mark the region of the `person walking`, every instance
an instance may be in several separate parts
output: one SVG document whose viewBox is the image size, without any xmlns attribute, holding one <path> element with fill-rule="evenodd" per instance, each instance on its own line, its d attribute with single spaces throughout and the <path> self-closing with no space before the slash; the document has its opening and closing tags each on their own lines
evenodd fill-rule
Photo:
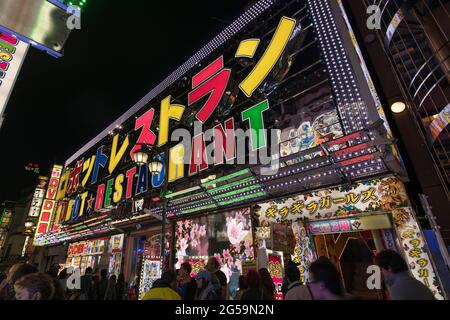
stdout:
<svg viewBox="0 0 450 320">
<path fill-rule="evenodd" d="M 0 292 L 0 300 L 15 300 L 15 294 L 14 285 L 18 279 L 26 275 L 31 274 L 39 272 L 34 266 L 26 263 L 16 263 L 8 270 L 8 274 L 3 287 Z"/>
<path fill-rule="evenodd" d="M 57 279 L 62 289 L 65 298 L 66 297 L 68 296 L 67 281 L 67 280 L 69 276 L 67 272 L 67 268 L 64 268 L 58 275 Z"/>
<path fill-rule="evenodd" d="M 261 278 L 260 277 L 259 273 L 253 270 L 249 270 L 246 276 L 246 283 L 247 281 L 248 288 L 242 295 L 241 301 L 242 300 L 273 300 L 273 294 L 269 295 L 266 290 L 262 288 Z"/>
<path fill-rule="evenodd" d="M 100 273 L 100 277 L 99 281 L 95 284 L 95 288 L 94 289 L 96 297 L 96 300 L 106 300 L 107 289 L 110 282 L 107 276 L 108 276 L 108 272 L 106 269 L 102 269 Z"/>
<path fill-rule="evenodd" d="M 106 288 L 105 295 L 103 300 L 117 300 L 116 289 L 116 275 L 112 274 L 114 275 L 111 275 L 108 281 L 107 287 Z"/>
<path fill-rule="evenodd" d="M 191 278 L 190 273 L 191 275 L 192 269 L 191 264 L 187 262 L 185 262 L 181 264 L 181 266 L 178 277 L 179 283 L 179 287 L 181 294 L 182 299 L 190 301 L 195 299 L 195 297 L 197 290 L 197 284 L 195 280 Z"/>
<path fill-rule="evenodd" d="M 223 300 L 227 300 L 228 296 L 228 292 L 227 279 L 226 275 L 220 270 L 220 263 L 214 256 L 209 258 L 205 267 L 205 269 L 216 276 L 222 288 L 218 289 L 218 293 L 221 297 Z"/>
<path fill-rule="evenodd" d="M 54 292 L 53 280 L 48 274 L 42 273 L 33 273 L 24 276 L 17 280 L 14 285 L 15 296 L 16 300 L 52 300 Z"/>
<path fill-rule="evenodd" d="M 287 289 L 283 299 L 288 300 L 312 300 L 312 296 L 308 286 L 302 284 L 300 280 L 300 272 L 296 264 L 289 264 L 285 270 L 285 274 L 287 282 Z"/>
<path fill-rule="evenodd" d="M 127 283 L 125 282 L 125 278 L 123 273 L 122 273 L 120 274 L 119 274 L 116 285 L 116 294 L 117 300 L 127 300 L 126 296 L 127 292 L 126 293 Z"/>
<path fill-rule="evenodd" d="M 81 277 L 80 281 L 81 285 L 81 294 L 85 296 L 85 300 L 92 300 L 94 299 L 93 294 L 93 284 L 94 286 L 93 277 L 93 270 L 91 267 L 87 267 L 85 271 L 85 274 Z"/>
<path fill-rule="evenodd" d="M 320 259 L 320 258 L 311 264 L 310 269 L 310 275 L 309 273 L 310 280 L 307 286 L 310 288 L 312 297 L 315 300 L 345 300 L 349 299 L 349 296 L 345 296 L 341 280 L 339 273 L 337 269 L 332 262 L 326 259 Z"/>
<path fill-rule="evenodd" d="M 261 281 L 261 285 L 267 296 L 272 296 L 272 300 L 274 300 L 275 296 L 275 284 L 274 284 L 271 276 L 267 268 L 262 268 L 258 271 Z"/>
<path fill-rule="evenodd" d="M 407 264 L 400 254 L 392 250 L 382 250 L 376 258 L 377 264 L 381 269 L 384 280 L 389 289 L 391 300 L 435 300 L 434 296 L 428 287 L 421 282 L 410 275 Z"/>
<path fill-rule="evenodd" d="M 197 285 L 197 292 L 196 294 L 197 300 L 222 300 L 221 292 L 222 286 L 219 280 L 215 274 L 205 269 L 200 271 L 195 278 Z"/>
<path fill-rule="evenodd" d="M 239 278 L 239 288 L 237 292 L 235 300 L 242 300 L 242 295 L 248 288 L 247 281 L 246 283 L 246 278 L 244 275 L 240 275 Z"/>
<path fill-rule="evenodd" d="M 163 273 L 161 278 L 157 280 L 153 283 L 153 287 L 147 292 L 143 296 L 142 300 L 181 300 L 181 296 L 177 293 L 177 282 L 176 273 L 172 270 L 168 270 Z"/>
</svg>

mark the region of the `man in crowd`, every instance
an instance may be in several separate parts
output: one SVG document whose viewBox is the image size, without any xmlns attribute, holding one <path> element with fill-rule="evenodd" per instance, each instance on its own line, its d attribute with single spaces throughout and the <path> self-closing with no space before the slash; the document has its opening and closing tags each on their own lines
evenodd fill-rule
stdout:
<svg viewBox="0 0 450 320">
<path fill-rule="evenodd" d="M 142 300 L 181 300 L 180 296 L 177 292 L 177 278 L 176 273 L 172 270 L 168 270 L 163 273 L 161 278 L 157 280 L 153 283 L 153 287 L 147 292 L 143 296 Z"/>
<path fill-rule="evenodd" d="M 377 263 L 381 269 L 386 284 L 389 288 L 391 300 L 434 300 L 434 297 L 431 291 L 422 283 L 410 275 L 407 264 L 400 254 L 392 250 L 385 250 L 380 252 L 377 258 Z"/>
<path fill-rule="evenodd" d="M 223 300 L 227 300 L 228 296 L 227 280 L 226 276 L 220 269 L 220 265 L 218 260 L 214 257 L 210 257 L 205 267 L 208 271 L 212 273 L 216 276 L 220 283 L 221 287 L 219 294 Z"/>
</svg>

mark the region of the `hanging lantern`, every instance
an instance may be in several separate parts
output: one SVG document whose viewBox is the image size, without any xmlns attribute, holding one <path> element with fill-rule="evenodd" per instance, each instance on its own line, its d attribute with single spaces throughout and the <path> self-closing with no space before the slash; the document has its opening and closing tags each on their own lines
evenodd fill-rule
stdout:
<svg viewBox="0 0 450 320">
<path fill-rule="evenodd" d="M 156 175 L 161 173 L 162 172 L 162 168 L 163 166 L 161 162 L 153 160 L 149 165 L 149 170 L 151 173 Z"/>
<path fill-rule="evenodd" d="M 134 162 L 139 165 L 147 164 L 149 155 L 143 147 L 141 149 L 134 152 L 133 157 Z"/>
</svg>

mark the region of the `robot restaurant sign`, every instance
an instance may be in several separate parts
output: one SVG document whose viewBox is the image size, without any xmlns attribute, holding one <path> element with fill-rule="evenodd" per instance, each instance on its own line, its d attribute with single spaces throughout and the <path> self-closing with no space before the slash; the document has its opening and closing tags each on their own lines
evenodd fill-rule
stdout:
<svg viewBox="0 0 450 320">
<path fill-rule="evenodd" d="M 216 110 L 232 108 L 239 90 L 248 98 L 254 97 L 256 91 L 266 96 L 276 89 L 277 84 L 286 76 L 290 63 L 280 79 L 280 66 L 300 43 L 300 36 L 303 30 L 299 22 L 292 18 L 282 17 L 267 47 L 263 48 L 260 39 L 248 39 L 241 41 L 234 55 L 235 59 L 253 60 L 257 49 L 261 49 L 262 55 L 239 84 L 237 92 L 232 93 L 231 84 L 234 80 L 232 70 L 225 67 L 223 55 L 219 57 L 191 78 L 191 90 L 187 95 L 187 105 L 193 109 L 198 107 L 193 124 L 193 135 L 186 129 L 170 130 L 170 123 L 181 122 L 186 106 L 174 102 L 170 94 L 160 102 L 158 124 L 154 119 L 157 112 L 153 107 L 135 119 L 134 130 L 125 135 L 111 133 L 112 141 L 110 146 L 101 145 L 91 157 L 79 159 L 73 168 L 67 169 L 61 181 L 57 199 L 70 198 L 59 216 L 59 223 L 75 220 L 84 215 L 109 210 L 115 206 L 122 200 L 143 194 L 148 190 L 150 182 L 152 188 L 159 188 L 165 179 L 172 182 L 185 177 L 185 168 L 188 168 L 188 175 L 193 176 L 213 166 L 227 164 L 243 164 L 247 163 L 268 165 L 261 170 L 261 174 L 274 174 L 275 162 L 278 158 L 278 142 L 277 130 L 271 130 L 271 154 L 267 155 L 269 135 L 265 127 L 265 112 L 270 109 L 269 99 L 261 98 L 259 102 L 241 112 L 239 122 L 249 127 L 246 131 L 235 127 L 235 120 L 232 116 L 221 123 L 215 123 L 213 128 L 203 132 L 202 127 L 211 117 Z M 162 149 L 169 142 L 169 131 L 171 142 L 181 142 L 168 149 L 168 155 L 160 153 L 155 158 L 164 164 L 167 155 L 169 168 L 163 168 L 160 174 L 150 173 L 147 164 L 129 167 L 125 172 L 116 173 L 116 169 L 125 167 L 134 154 L 145 145 Z M 137 136 L 136 143 L 131 144 L 130 136 Z M 213 141 L 207 146 L 206 141 Z M 97 191 L 83 191 L 88 189 Z"/>
</svg>

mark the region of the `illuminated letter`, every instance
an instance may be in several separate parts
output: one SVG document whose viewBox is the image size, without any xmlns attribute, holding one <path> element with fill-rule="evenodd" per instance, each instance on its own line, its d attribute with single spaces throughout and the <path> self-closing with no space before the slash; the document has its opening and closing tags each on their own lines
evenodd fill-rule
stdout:
<svg viewBox="0 0 450 320">
<path fill-rule="evenodd" d="M 93 174 L 92 175 L 91 184 L 95 184 L 97 181 L 99 171 L 99 167 L 105 168 L 108 158 L 103 152 L 103 146 L 101 146 L 97 149 L 96 160 L 94 166 Z"/>
<path fill-rule="evenodd" d="M 242 112 L 242 121 L 249 120 L 250 127 L 251 133 L 251 139 L 250 137 L 252 147 L 252 151 L 255 151 L 266 146 L 265 130 L 264 125 L 263 116 L 263 112 L 269 109 L 269 104 L 268 100 L 264 100 L 256 105 Z"/>
<path fill-rule="evenodd" d="M 92 172 L 93 167 L 95 162 L 96 156 L 97 155 L 93 155 L 91 158 L 84 162 L 82 172 L 84 173 L 87 169 L 87 171 L 84 177 L 83 176 L 82 184 L 83 188 L 85 186 Z"/>
<path fill-rule="evenodd" d="M 148 188 L 148 168 L 147 164 L 144 164 L 140 166 L 139 171 L 139 175 L 137 183 L 135 195 L 138 195 L 142 193 L 142 192 L 146 192 Z"/>
<path fill-rule="evenodd" d="M 233 160 L 235 157 L 235 143 L 234 124 L 234 120 L 235 119 L 231 118 L 225 121 L 225 131 L 221 123 L 214 127 L 214 161 L 215 165 L 223 164 L 223 157 L 224 153 L 227 162 Z"/>
<path fill-rule="evenodd" d="M 115 191 L 113 195 L 113 201 L 114 203 L 118 203 L 121 199 L 123 194 L 123 189 L 122 184 L 124 179 L 124 175 L 123 174 L 119 174 L 116 178 L 115 183 Z"/>
<path fill-rule="evenodd" d="M 112 189 L 114 182 L 114 178 L 108 180 L 106 186 L 104 201 L 104 207 L 106 208 L 110 206 L 111 204 L 111 199 Z"/>
<path fill-rule="evenodd" d="M 267 76 L 273 68 L 281 56 L 295 28 L 296 20 L 291 18 L 283 17 L 280 22 L 269 45 L 261 58 L 253 70 L 248 75 L 245 79 L 239 86 L 246 95 L 247 97 L 251 97 L 253 93 Z"/>
<path fill-rule="evenodd" d="M 167 143 L 168 139 L 169 125 L 169 119 L 180 121 L 182 116 L 184 112 L 185 106 L 176 104 L 170 105 L 171 97 L 172 96 L 168 96 L 161 102 L 160 121 L 159 131 L 158 136 L 158 146 L 162 146 Z"/>
<path fill-rule="evenodd" d="M 126 199 L 128 199 L 132 197 L 132 192 L 133 178 L 136 173 L 136 167 L 133 167 L 126 172 L 127 182 L 126 195 Z"/>
<path fill-rule="evenodd" d="M 125 152 L 129 145 L 129 139 L 127 135 L 125 139 L 125 140 L 120 148 L 120 149 L 117 153 L 117 146 L 118 142 L 119 134 L 116 134 L 113 139 L 111 152 L 109 165 L 108 169 L 110 174 L 111 174 L 119 163 L 125 153 Z"/>
<path fill-rule="evenodd" d="M 200 171 L 202 171 L 208 168 L 208 163 L 207 165 L 205 150 L 206 148 L 204 134 L 202 133 L 193 138 L 192 142 L 191 163 L 190 161 L 189 171 L 189 175 L 197 174 L 197 169 L 199 165 L 200 167 Z"/>
<path fill-rule="evenodd" d="M 165 178 L 165 170 L 166 172 L 165 165 L 165 153 L 160 153 L 156 158 L 156 160 L 161 162 L 162 164 L 162 169 L 160 173 L 158 174 L 152 174 L 151 179 L 152 187 L 155 188 L 161 187 L 163 183 Z"/>
<path fill-rule="evenodd" d="M 170 149 L 170 154 L 169 175 L 169 182 L 172 182 L 176 180 L 184 177 L 184 155 L 185 151 L 184 146 L 183 144 L 179 144 Z"/>
<path fill-rule="evenodd" d="M 97 211 L 101 209 L 102 207 L 105 190 L 105 184 L 102 184 L 98 185 L 96 197 L 95 206 L 95 211 Z"/>
<path fill-rule="evenodd" d="M 88 193 L 87 191 L 81 194 L 81 198 L 80 211 L 79 216 L 82 216 L 84 213 L 85 205 L 85 201 L 87 197 Z"/>
<path fill-rule="evenodd" d="M 140 117 L 136 119 L 135 126 L 135 131 L 142 127 L 142 129 L 138 138 L 135 145 L 130 152 L 131 159 L 133 159 L 134 152 L 141 149 L 141 145 L 139 144 L 144 144 L 153 145 L 156 139 L 155 134 L 151 130 L 151 126 L 153 119 L 154 113 L 154 109 L 152 108 L 149 110 Z"/>
</svg>

